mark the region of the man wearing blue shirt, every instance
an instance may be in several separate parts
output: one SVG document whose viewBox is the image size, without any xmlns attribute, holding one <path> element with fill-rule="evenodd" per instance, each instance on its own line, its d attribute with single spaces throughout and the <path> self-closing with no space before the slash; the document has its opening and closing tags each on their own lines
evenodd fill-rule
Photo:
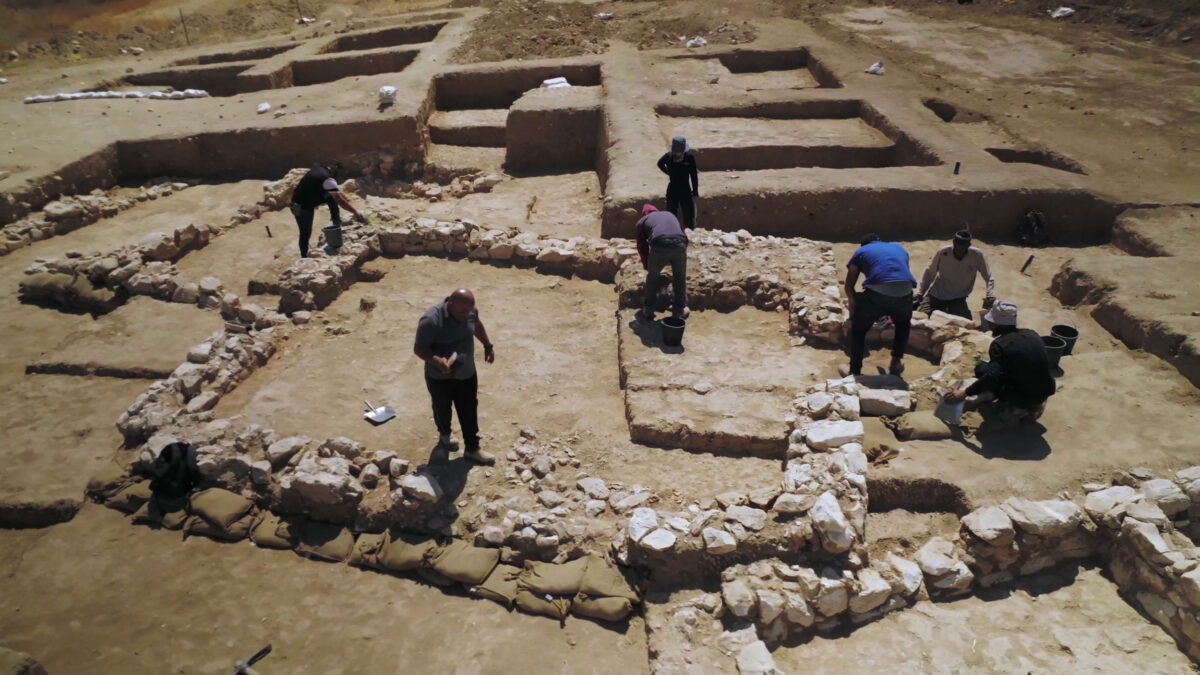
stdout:
<svg viewBox="0 0 1200 675">
<path fill-rule="evenodd" d="M 907 252 L 901 245 L 882 241 L 872 233 L 862 238 L 860 247 L 850 259 L 844 288 L 851 317 L 851 339 L 849 375 L 861 375 L 867 333 L 882 316 L 890 316 L 895 328 L 889 372 L 898 375 L 903 372 L 902 360 L 909 337 L 913 307 L 913 290 L 917 283 L 909 269 Z M 864 291 L 856 293 L 855 288 L 860 274 L 865 275 Z"/>
</svg>

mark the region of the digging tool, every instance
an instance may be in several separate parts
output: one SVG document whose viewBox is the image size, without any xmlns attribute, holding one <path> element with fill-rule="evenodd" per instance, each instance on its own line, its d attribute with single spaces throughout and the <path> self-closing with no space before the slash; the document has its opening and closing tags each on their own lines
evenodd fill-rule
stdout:
<svg viewBox="0 0 1200 675">
<path fill-rule="evenodd" d="M 1031 254 L 1020 269 L 1020 274 L 1027 276 L 1031 276 L 1026 271 L 1034 259 L 1035 255 Z"/>
<path fill-rule="evenodd" d="M 378 407 L 373 406 L 369 401 L 364 401 L 368 411 L 363 415 L 365 419 L 377 425 L 382 424 L 394 418 L 396 414 L 391 408 L 386 406 Z"/>
<path fill-rule="evenodd" d="M 272 645 L 269 644 L 248 659 L 240 662 L 235 666 L 234 675 L 257 675 L 256 671 L 253 670 L 252 666 L 259 661 L 266 657 L 272 651 Z"/>
</svg>

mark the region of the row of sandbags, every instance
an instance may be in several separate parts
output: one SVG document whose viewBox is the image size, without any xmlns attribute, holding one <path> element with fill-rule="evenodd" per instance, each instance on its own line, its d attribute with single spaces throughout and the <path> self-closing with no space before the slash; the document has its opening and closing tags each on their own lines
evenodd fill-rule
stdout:
<svg viewBox="0 0 1200 675">
<path fill-rule="evenodd" d="M 281 516 L 258 509 L 250 498 L 217 487 L 193 492 L 185 499 L 170 501 L 153 494 L 147 481 L 114 488 L 105 505 L 133 515 L 134 522 L 197 534 L 223 541 L 237 541 L 248 537 L 260 548 L 291 549 L 307 557 L 393 573 L 414 572 L 433 585 L 445 586 L 458 583 L 470 589 L 473 594 L 526 612 L 564 620 L 568 613 L 599 620 L 620 621 L 632 613 L 640 597 L 616 566 L 601 556 L 589 555 L 564 563 L 526 562 L 524 568 L 500 563 L 499 549 L 477 547 L 458 539 L 443 543 L 436 539 L 395 532 L 355 534 L 344 526 Z"/>
</svg>

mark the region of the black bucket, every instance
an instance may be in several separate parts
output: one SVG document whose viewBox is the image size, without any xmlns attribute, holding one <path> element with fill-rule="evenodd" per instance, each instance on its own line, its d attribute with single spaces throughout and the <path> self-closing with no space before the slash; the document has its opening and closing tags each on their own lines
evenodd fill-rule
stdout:
<svg viewBox="0 0 1200 675">
<path fill-rule="evenodd" d="M 675 317 L 666 317 L 660 321 L 662 328 L 663 341 L 666 346 L 680 346 L 686 326 L 686 319 Z"/>
<path fill-rule="evenodd" d="M 1062 353 L 1063 356 L 1070 356 L 1079 336 L 1079 332 L 1075 327 L 1063 324 L 1051 326 L 1051 336 L 1061 338 L 1065 343 L 1065 347 Z"/>
<path fill-rule="evenodd" d="M 322 229 L 327 247 L 332 250 L 336 250 L 341 248 L 343 244 L 342 230 L 340 225 L 333 224 Z"/>
<path fill-rule="evenodd" d="M 1055 369 L 1059 368 L 1059 361 L 1065 350 L 1067 345 L 1066 341 L 1059 337 L 1051 335 L 1052 336 L 1042 336 L 1042 340 L 1045 348 L 1048 355 L 1051 368 Z"/>
</svg>

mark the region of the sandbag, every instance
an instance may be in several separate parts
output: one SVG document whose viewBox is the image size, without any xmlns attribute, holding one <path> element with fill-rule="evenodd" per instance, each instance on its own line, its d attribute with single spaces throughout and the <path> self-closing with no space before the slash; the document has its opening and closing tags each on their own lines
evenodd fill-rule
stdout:
<svg viewBox="0 0 1200 675">
<path fill-rule="evenodd" d="M 260 548 L 279 549 L 291 549 L 295 540 L 284 527 L 285 537 L 279 534 L 282 522 L 281 517 L 269 511 L 264 511 L 252 529 L 250 536 L 254 544 Z"/>
<path fill-rule="evenodd" d="M 148 482 L 139 482 L 126 486 L 119 491 L 105 504 L 109 507 L 127 513 L 136 513 L 153 495 Z"/>
<path fill-rule="evenodd" d="M 952 433 L 949 427 L 942 421 L 935 416 L 933 411 L 917 411 L 905 414 L 893 422 L 896 437 L 901 440 L 940 440 L 950 438 Z"/>
<path fill-rule="evenodd" d="M 539 594 L 574 596 L 578 591 L 589 562 L 589 557 L 585 556 L 569 562 L 559 564 L 528 561 L 519 580 L 520 588 Z"/>
<path fill-rule="evenodd" d="M 85 493 L 98 501 L 108 501 L 124 488 L 131 484 L 132 480 L 123 466 L 110 461 L 88 481 Z"/>
<path fill-rule="evenodd" d="M 238 541 L 246 537 L 254 523 L 255 517 L 252 513 L 248 513 L 240 519 L 233 522 L 229 526 L 224 528 L 217 524 L 210 522 L 201 515 L 191 515 L 185 523 L 184 528 L 186 535 L 202 535 L 214 539 L 224 541 Z"/>
<path fill-rule="evenodd" d="M 500 552 L 498 549 L 477 547 L 461 540 L 456 540 L 432 554 L 428 560 L 432 569 L 445 576 L 466 585 L 473 586 L 483 583 L 499 563 Z"/>
<path fill-rule="evenodd" d="M 176 530 L 182 527 L 188 517 L 185 500 L 176 500 L 166 499 L 158 495 L 154 495 L 134 514 L 133 523 L 162 527 L 171 530 Z"/>
<path fill-rule="evenodd" d="M 195 515 L 202 517 L 219 528 L 227 529 L 235 522 L 247 515 L 255 506 L 252 500 L 239 494 L 219 488 L 211 488 L 193 493 L 190 498 L 190 511 Z"/>
<path fill-rule="evenodd" d="M 518 567 L 499 563 L 484 582 L 475 587 L 475 592 L 478 596 L 501 604 L 508 608 L 512 606 L 518 591 L 518 578 L 523 570 Z"/>
<path fill-rule="evenodd" d="M 349 564 L 353 566 L 372 569 L 378 568 L 378 555 L 387 540 L 386 533 L 375 534 L 363 533 L 358 537 L 348 560 Z"/>
<path fill-rule="evenodd" d="M 877 417 L 859 418 L 863 425 L 864 433 L 862 446 L 864 454 L 872 461 L 881 461 L 876 458 L 887 458 L 894 455 L 899 451 L 900 447 L 892 430 L 886 426 L 882 419 Z"/>
<path fill-rule="evenodd" d="M 389 537 L 378 556 L 378 565 L 383 569 L 394 572 L 409 571 L 419 569 L 425 566 L 425 557 L 438 549 L 435 541 L 431 539 L 421 540 L 398 535 Z"/>
<path fill-rule="evenodd" d="M 454 580 L 428 567 L 422 567 L 417 569 L 418 575 L 424 580 L 432 585 L 443 587 L 450 586 L 456 583 Z"/>
<path fill-rule="evenodd" d="M 550 617 L 561 621 L 565 619 L 571 607 L 571 597 L 539 595 L 525 589 L 518 589 L 515 599 L 516 606 L 527 613 L 536 614 Z"/>
<path fill-rule="evenodd" d="M 613 597 L 626 599 L 632 603 L 637 603 L 640 599 L 637 593 L 629 584 L 618 568 L 605 558 L 593 555 L 588 557 L 588 564 L 580 584 L 579 593 L 593 597 Z"/>
<path fill-rule="evenodd" d="M 295 551 L 299 554 L 308 557 L 333 562 L 343 562 L 348 559 L 353 549 L 355 541 L 352 533 L 344 526 L 307 520 L 300 528 L 300 535 L 296 543 Z"/>
<path fill-rule="evenodd" d="M 596 597 L 580 592 L 571 605 L 571 612 L 579 616 L 614 622 L 623 621 L 633 610 L 633 603 L 626 597 Z"/>
</svg>

